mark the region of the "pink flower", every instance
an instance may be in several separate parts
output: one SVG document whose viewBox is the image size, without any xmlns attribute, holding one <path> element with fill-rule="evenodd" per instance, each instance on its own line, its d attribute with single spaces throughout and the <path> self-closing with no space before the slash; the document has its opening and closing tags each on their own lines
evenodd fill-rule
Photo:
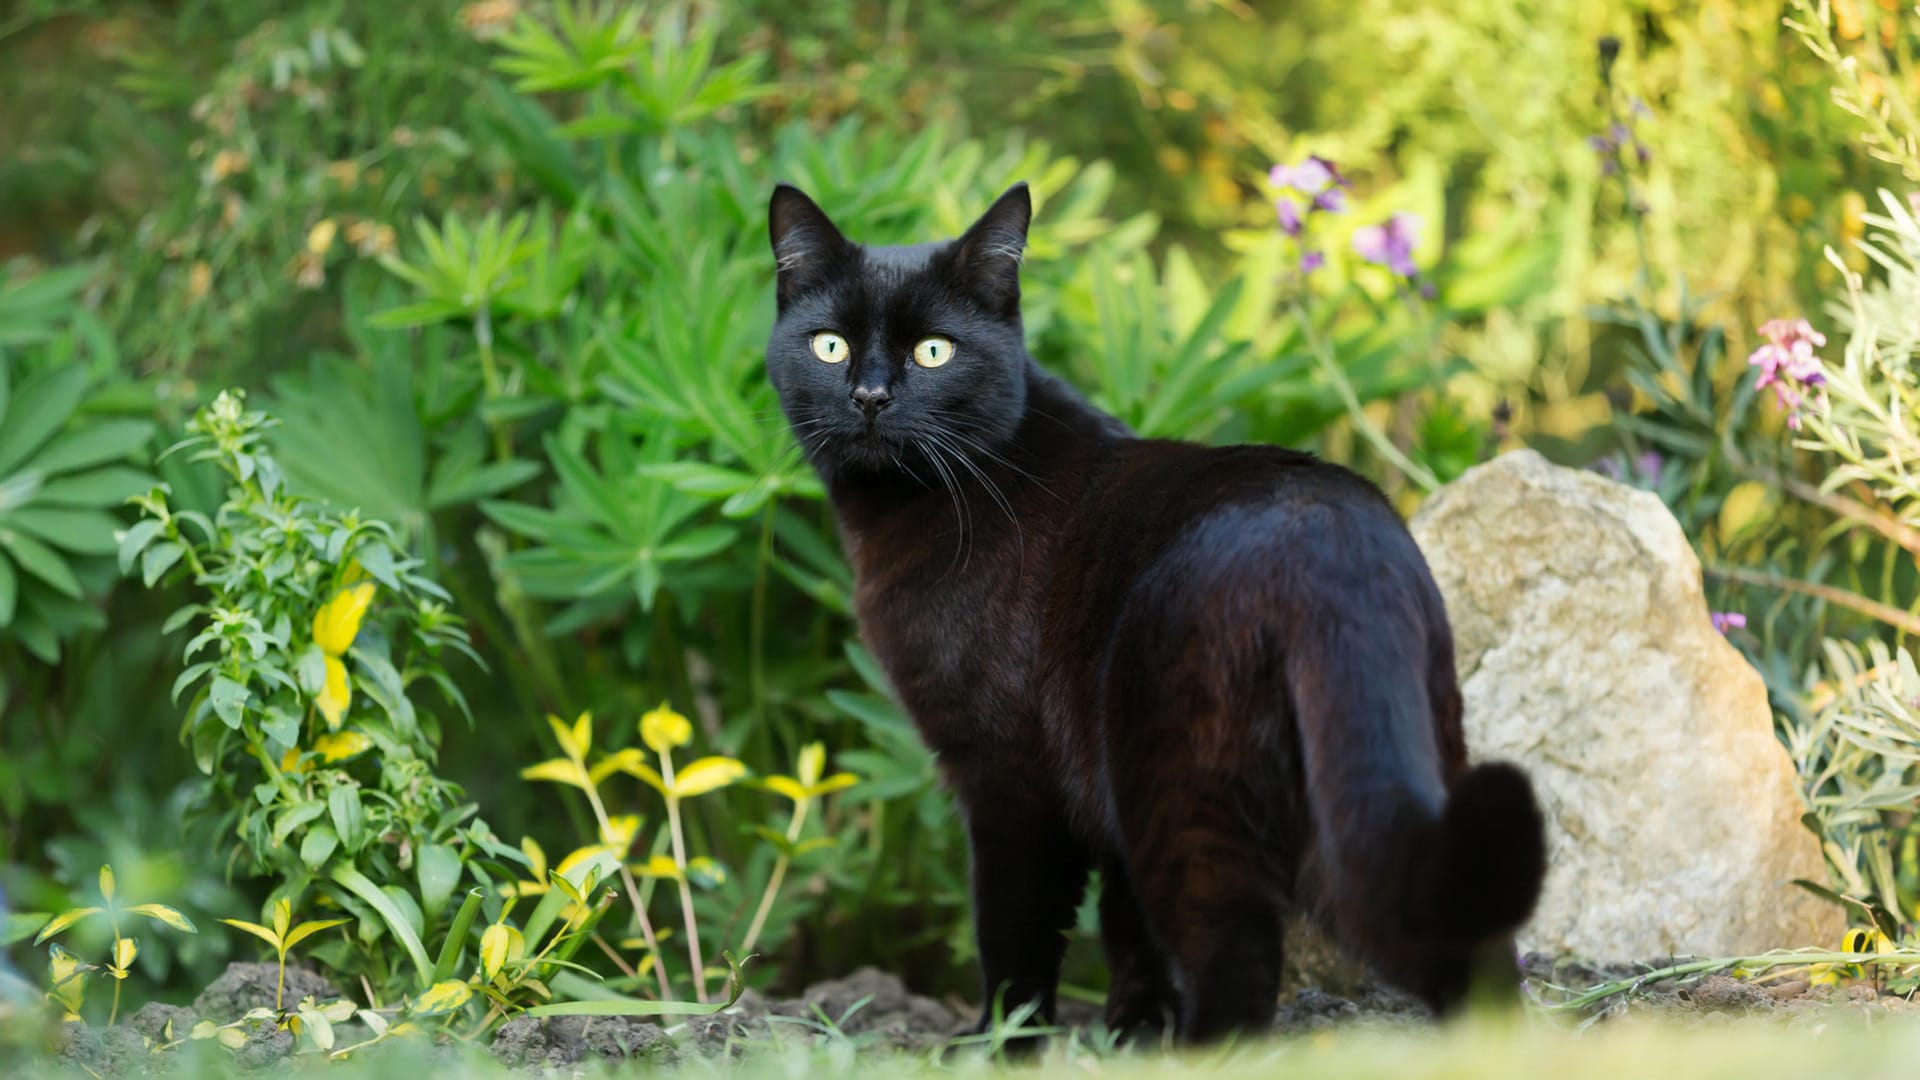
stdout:
<svg viewBox="0 0 1920 1080">
<path fill-rule="evenodd" d="M 1755 383 L 1756 390 L 1774 386 L 1777 403 L 1788 411 L 1788 426 L 1797 431 L 1801 425 L 1800 407 L 1827 381 L 1821 361 L 1814 353 L 1814 349 L 1826 345 L 1827 339 L 1804 319 L 1772 319 L 1762 325 L 1759 332 L 1767 340 L 1750 355 L 1748 364 L 1761 369 Z"/>
<path fill-rule="evenodd" d="M 1298 205 L 1290 198 L 1283 196 L 1275 200 L 1275 205 L 1280 228 L 1286 235 L 1296 237 L 1300 235 L 1304 227 L 1304 221 Z"/>
<path fill-rule="evenodd" d="M 1418 274 L 1412 256 L 1421 222 L 1418 215 L 1402 211 L 1394 214 L 1382 225 L 1366 226 L 1356 231 L 1353 237 L 1354 251 L 1368 262 L 1386 266 L 1401 276 L 1412 277 Z"/>
<path fill-rule="evenodd" d="M 1721 613 L 1715 612 L 1710 614 L 1710 620 L 1714 628 L 1724 635 L 1732 628 L 1744 628 L 1747 624 L 1747 619 L 1745 615 L 1740 613 Z"/>
</svg>

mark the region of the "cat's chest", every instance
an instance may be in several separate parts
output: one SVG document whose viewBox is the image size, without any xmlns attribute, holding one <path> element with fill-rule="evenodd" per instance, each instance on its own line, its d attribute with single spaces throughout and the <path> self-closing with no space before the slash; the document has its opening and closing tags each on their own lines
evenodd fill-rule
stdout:
<svg viewBox="0 0 1920 1080">
<path fill-rule="evenodd" d="M 872 552 L 856 558 L 855 608 L 862 635 L 932 748 L 950 754 L 1013 738 L 1031 719 L 1033 674 L 1039 629 L 1031 591 L 1022 588 L 1023 567 L 996 560 L 970 566 L 965 553 L 935 561 L 888 558 Z"/>
</svg>

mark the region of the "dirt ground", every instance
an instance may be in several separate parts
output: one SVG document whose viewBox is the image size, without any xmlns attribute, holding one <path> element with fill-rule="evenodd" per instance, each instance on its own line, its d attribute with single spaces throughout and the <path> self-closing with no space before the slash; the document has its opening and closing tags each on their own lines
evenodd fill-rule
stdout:
<svg viewBox="0 0 1920 1080">
<path fill-rule="evenodd" d="M 534 1072 L 614 1060 L 641 1060 L 666 1066 L 691 1056 L 741 1055 L 753 1046 L 845 1036 L 864 1046 L 897 1050 L 932 1050 L 965 1028 L 974 1014 L 963 1002 L 937 1000 L 909 992 L 895 975 L 865 967 L 845 977 L 818 983 L 796 997 L 774 998 L 750 989 L 727 1013 L 662 1023 L 630 1018 L 514 1018 L 493 1033 L 489 1050 L 502 1066 Z M 1912 1013 L 1919 1005 L 1864 983 L 1821 987 L 1787 974 L 1752 980 L 1715 975 L 1673 985 L 1655 984 L 1598 1005 L 1574 1021 L 1592 1023 L 1623 1016 L 1656 1015 L 1685 1024 L 1721 1025 L 1744 1017 L 1796 1025 Z M 151 1003 L 110 1029 L 66 1024 L 54 1039 L 57 1059 L 104 1077 L 165 1074 L 174 1055 L 150 1053 L 172 1024 L 173 1039 L 183 1039 L 200 1018 L 225 1023 L 256 1007 L 273 1005 L 275 971 L 273 964 L 234 964 L 187 1008 Z M 1283 996 L 1274 1031 L 1293 1035 L 1352 1024 L 1407 1026 L 1425 1023 L 1425 1011 L 1409 997 L 1351 978 L 1332 978 L 1327 986 L 1294 986 Z M 1588 969 L 1535 956 L 1524 958 L 1523 971 L 1532 986 L 1582 987 L 1633 972 Z M 295 1051 L 293 1036 L 263 1025 L 230 1059 L 243 1068 L 270 1067 Z M 286 1000 L 337 998 L 339 992 L 311 970 L 289 968 Z M 1059 1023 L 1092 1032 L 1100 1016 L 1097 1005 L 1064 1001 Z M 344 1024 L 339 1033 L 342 1046 L 365 1036 Z"/>
</svg>

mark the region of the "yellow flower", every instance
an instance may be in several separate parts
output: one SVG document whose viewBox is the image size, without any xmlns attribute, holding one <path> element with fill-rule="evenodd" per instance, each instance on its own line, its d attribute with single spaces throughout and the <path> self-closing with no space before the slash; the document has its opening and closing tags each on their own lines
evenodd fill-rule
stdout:
<svg viewBox="0 0 1920 1080">
<path fill-rule="evenodd" d="M 665 754 L 672 748 L 686 745 L 692 738 L 692 728 L 688 719 L 663 702 L 659 707 L 643 715 L 639 723 L 640 734 L 644 742 L 657 753 Z"/>
<path fill-rule="evenodd" d="M 362 620 L 373 598 L 375 587 L 372 582 L 364 582 L 340 591 L 316 613 L 313 624 L 313 637 L 316 644 L 330 657 L 338 657 L 345 654 L 357 635 Z"/>
<path fill-rule="evenodd" d="M 322 690 L 315 702 L 331 731 L 338 731 L 352 700 L 352 690 L 344 664 L 333 655 L 324 655 L 325 678 Z"/>
</svg>

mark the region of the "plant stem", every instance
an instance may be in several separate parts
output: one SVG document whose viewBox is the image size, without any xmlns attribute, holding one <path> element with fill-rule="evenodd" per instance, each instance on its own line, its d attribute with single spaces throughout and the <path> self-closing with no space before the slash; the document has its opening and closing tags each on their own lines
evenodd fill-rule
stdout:
<svg viewBox="0 0 1920 1080">
<path fill-rule="evenodd" d="M 654 965 L 662 1000 L 671 999 L 671 989 L 662 963 L 656 938 L 637 884 L 626 864 L 624 851 L 617 859 L 624 887 L 636 915 L 643 939 L 655 959 Z M 590 784 L 586 789 L 590 805 L 603 836 L 611 833 L 610 821 L 597 790 Z"/>
<path fill-rule="evenodd" d="M 688 951 L 697 1001 L 704 1004 L 708 1000 L 696 918 L 694 913 L 690 886 L 687 879 L 687 861 L 678 798 L 671 794 L 675 782 L 671 758 L 667 752 L 661 752 L 662 776 L 669 794 L 665 797 L 667 807 L 674 860 L 679 872 L 677 881 L 683 912 L 684 923 L 687 934 Z"/>
<path fill-rule="evenodd" d="M 1292 303 L 1293 312 L 1312 353 L 1339 395 L 1354 426 L 1373 448 L 1423 490 L 1430 492 L 1439 486 L 1437 478 L 1429 470 L 1408 458 L 1366 415 L 1354 389 L 1339 366 L 1329 347 L 1321 338 L 1303 304 L 1296 299 Z"/>
<path fill-rule="evenodd" d="M 764 926 L 779 890 L 790 862 L 789 856 L 784 851 L 779 854 L 758 907 L 740 947 L 740 952 L 743 956 L 750 953 Z M 796 842 L 809 809 L 810 798 L 797 802 L 786 836 L 789 848 Z"/>
<path fill-rule="evenodd" d="M 475 312 L 475 335 L 481 361 L 485 399 L 490 402 L 502 395 L 502 387 L 494 355 L 490 305 L 483 302 Z M 511 445 L 504 427 L 490 420 L 488 424 L 491 433 L 496 459 L 504 461 L 511 457 Z"/>
<path fill-rule="evenodd" d="M 1865 598 L 1843 589 L 1749 569 L 1726 566 L 1703 568 L 1708 576 L 1807 595 L 1865 615 L 1910 634 L 1920 635 L 1920 618 L 1903 610 Z"/>
<path fill-rule="evenodd" d="M 1820 964 L 1892 965 L 1897 964 L 1920 965 L 1920 953 L 1906 951 L 1864 954 L 1820 951 L 1810 952 L 1780 951 L 1752 956 L 1696 960 L 1650 971 L 1639 976 L 1600 984 L 1564 1001 L 1542 1005 L 1552 1011 L 1571 1011 L 1581 1009 L 1612 996 L 1631 991 L 1647 983 L 1735 968 L 1764 969 Z"/>
<path fill-rule="evenodd" d="M 755 579 L 750 612 L 749 645 L 750 684 L 755 716 L 759 726 L 765 727 L 767 702 L 765 650 L 767 590 L 774 508 L 771 500 L 763 513 L 760 540 L 756 562 Z"/>
</svg>

